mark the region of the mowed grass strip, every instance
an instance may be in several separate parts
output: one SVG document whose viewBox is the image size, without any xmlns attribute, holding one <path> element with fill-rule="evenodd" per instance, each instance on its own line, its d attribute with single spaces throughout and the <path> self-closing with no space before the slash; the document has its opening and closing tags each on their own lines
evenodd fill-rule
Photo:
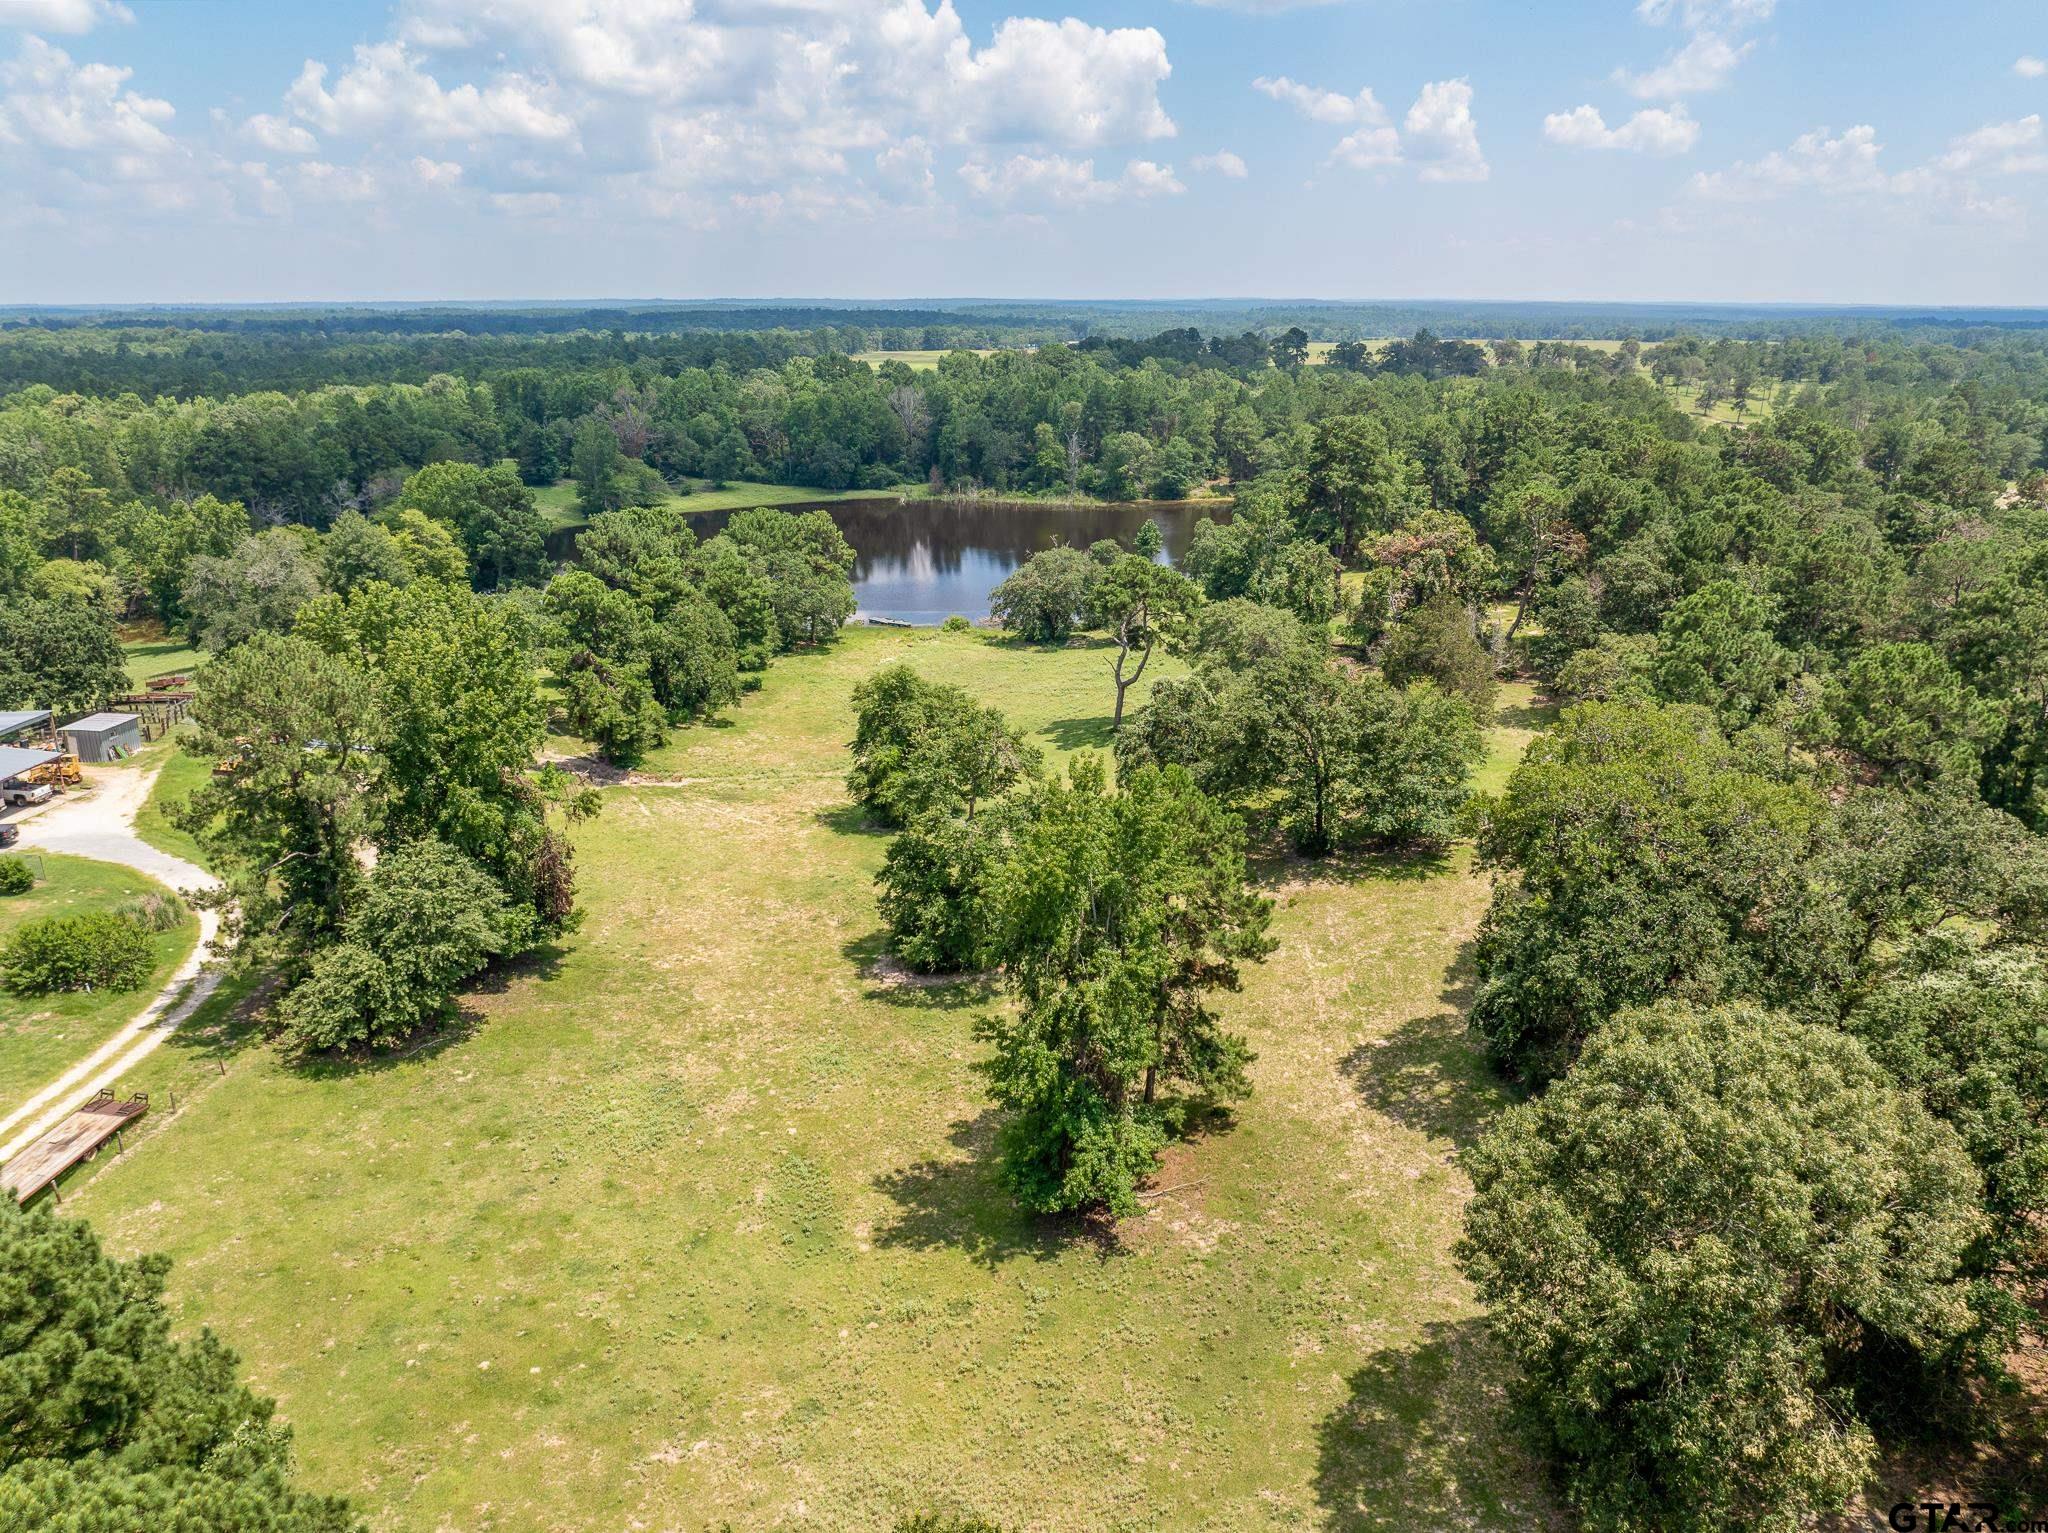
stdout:
<svg viewBox="0 0 2048 1533">
<path fill-rule="evenodd" d="M 11 1110 L 111 1036 L 147 1004 L 191 951 L 198 934 L 197 920 L 188 911 L 179 926 L 151 938 L 157 953 L 154 968 L 144 986 L 128 992 L 101 991 L 28 996 L 0 987 L 0 1108 Z M 0 947 L 25 923 L 39 918 L 115 909 L 128 899 L 166 891 L 154 881 L 128 868 L 79 857 L 31 852 L 23 859 L 40 868 L 42 881 L 24 895 L 0 896 Z"/>
<path fill-rule="evenodd" d="M 125 766 L 129 770 L 148 770 L 152 762 L 162 762 L 147 798 L 138 810 L 134 822 L 134 833 L 149 845 L 198 866 L 206 867 L 206 859 L 195 836 L 172 822 L 172 812 L 184 804 L 193 792 L 209 783 L 214 763 L 195 757 L 182 748 L 191 726 L 182 725 L 152 744 Z"/>
<path fill-rule="evenodd" d="M 1111 694 L 1102 647 L 1025 648 L 965 635 L 853 629 L 829 652 L 783 658 L 725 726 L 686 731 L 648 768 L 668 781 L 615 789 L 577 838 L 586 923 L 571 939 L 472 995 L 447 1038 L 376 1067 L 296 1067 L 251 1046 L 173 1120 L 66 1200 L 124 1251 L 166 1250 L 180 1319 L 220 1330 L 295 1424 L 305 1483 L 352 1494 L 377 1529 L 883 1527 L 922 1507 L 972 1508 L 1015 1529 L 1529 1526 L 1551 1513 L 1501 1419 L 1500 1375 L 1448 1253 L 1468 1191 L 1455 1156 L 1502 1099 L 1463 1036 L 1464 955 L 1488 894 L 1463 851 L 1440 861 L 1261 865 L 1278 901 L 1279 952 L 1222 1006 L 1258 1049 L 1254 1094 L 1230 1124 L 1175 1149 L 1146 1214 L 1114 1234 L 1020 1219 L 996 1183 L 973 1022 L 998 1000 L 975 985 L 898 985 L 882 973 L 872 882 L 888 839 L 848 809 L 842 787 L 854 681 L 897 657 L 1001 705 L 1055 756 L 1104 741 Z"/>
</svg>

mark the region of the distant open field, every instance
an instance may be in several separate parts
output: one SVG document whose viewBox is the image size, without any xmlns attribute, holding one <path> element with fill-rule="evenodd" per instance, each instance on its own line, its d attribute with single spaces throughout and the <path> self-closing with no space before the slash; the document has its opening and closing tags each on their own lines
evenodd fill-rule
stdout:
<svg viewBox="0 0 2048 1533">
<path fill-rule="evenodd" d="M 1055 758 L 1106 741 L 1111 689 L 1100 643 L 1042 651 L 972 634 L 852 628 L 831 651 L 784 658 L 725 724 L 685 731 L 577 833 L 584 928 L 465 1000 L 463 1026 L 396 1061 L 298 1068 L 230 1026 L 232 993 L 121 1088 L 177 1085 L 180 1112 L 154 1116 L 125 1156 L 87 1168 L 65 1195 L 120 1251 L 167 1251 L 175 1313 L 218 1330 L 295 1425 L 303 1483 L 350 1494 L 376 1529 L 883 1528 L 919 1509 L 974 1510 L 1012 1529 L 1551 1527 L 1556 1513 L 1504 1423 L 1501 1368 L 1448 1254 L 1469 1188 L 1456 1157 L 1504 1097 L 1466 1040 L 1467 950 L 1489 892 L 1464 850 L 1435 861 L 1261 862 L 1281 946 L 1221 1008 L 1257 1049 L 1253 1093 L 1228 1128 L 1175 1149 L 1143 1216 L 1111 1236 L 1021 1218 L 995 1182 L 973 1022 L 1000 1001 L 976 984 L 902 985 L 885 970 L 871 884 L 887 843 L 844 799 L 852 684 L 894 659 L 998 703 Z M 1512 697 L 1490 778 L 1522 747 L 1529 718 Z"/>
<path fill-rule="evenodd" d="M 1747 402 L 1745 409 L 1739 411 L 1733 402 L 1725 398 L 1718 401 L 1708 410 L 1702 411 L 1699 406 L 1700 387 L 1690 384 L 1680 384 L 1664 391 L 1674 406 L 1711 424 L 1730 425 L 1753 425 L 1770 417 L 1773 407 L 1768 389 L 1761 385 Z"/>
<path fill-rule="evenodd" d="M 949 351 L 942 349 L 917 349 L 913 350 L 870 350 L 852 354 L 855 360 L 877 365 L 887 361 L 899 361 L 916 370 L 933 370 Z M 997 348 L 974 348 L 974 354 L 981 356 L 992 355 Z"/>
</svg>

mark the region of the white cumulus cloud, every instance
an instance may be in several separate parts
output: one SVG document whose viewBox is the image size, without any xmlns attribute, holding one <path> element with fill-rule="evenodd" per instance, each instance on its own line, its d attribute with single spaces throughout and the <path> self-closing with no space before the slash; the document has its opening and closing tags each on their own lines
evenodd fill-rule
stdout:
<svg viewBox="0 0 2048 1533">
<path fill-rule="evenodd" d="M 2014 72 L 2024 78 L 2041 78 L 2048 75 L 2048 61 L 2036 56 L 2024 55 L 2015 60 L 2013 67 Z"/>
<path fill-rule="evenodd" d="M 959 176 L 976 197 L 1004 206 L 1020 203 L 1039 203 L 1068 206 L 1099 204 L 1183 193 L 1186 187 L 1175 177 L 1172 167 L 1141 160 L 1129 161 L 1120 177 L 1112 180 L 1097 179 L 1093 160 L 1056 155 L 1035 156 L 1019 154 L 997 163 L 972 159 L 960 167 Z"/>
<path fill-rule="evenodd" d="M 0 67 L 0 138 L 77 155 L 112 155 L 130 162 L 168 154 L 176 148 L 168 130 L 176 112 L 169 102 L 128 89 L 133 69 L 98 63 L 78 64 L 64 51 L 36 36 L 25 36 L 16 57 Z"/>
<path fill-rule="evenodd" d="M 1821 128 L 1800 136 L 1787 149 L 1692 178 L 1691 188 L 1698 197 L 1721 201 L 1758 201 L 1796 195 L 1883 197 L 1894 209 L 1934 214 L 1942 219 L 2011 223 L 2024 217 L 2025 207 L 2015 196 L 1987 193 L 1979 177 L 2048 172 L 2043 120 L 2037 113 L 2015 121 L 1992 123 L 1952 139 L 1946 150 L 1923 164 L 1893 173 L 1881 165 L 1882 146 L 1873 127 L 1861 124 L 1835 136 Z"/>
<path fill-rule="evenodd" d="M 1891 183 L 1878 165 L 1882 149 L 1872 125 L 1857 125 L 1834 137 L 1824 127 L 1799 136 L 1785 151 L 1772 151 L 1757 161 L 1738 162 L 1724 170 L 1697 174 L 1690 183 L 1697 196 L 1729 201 L 1760 200 L 1806 190 L 1829 192 L 1885 190 Z"/>
<path fill-rule="evenodd" d="M 891 143 L 876 153 L 874 162 L 877 174 L 884 186 L 921 197 L 931 194 L 936 188 L 934 169 L 935 158 L 931 145 L 921 137 L 914 135 L 899 142 Z"/>
<path fill-rule="evenodd" d="M 928 10 L 926 0 L 805 0 L 755 6 L 694 0 L 415 0 L 401 28 L 401 41 L 424 51 L 502 49 L 585 93 L 593 105 L 631 101 L 696 112 L 746 110 L 768 118 L 801 118 L 843 137 L 880 125 L 952 143 L 1034 141 L 1079 148 L 1172 137 L 1176 128 L 1157 96 L 1171 69 L 1163 36 L 1152 27 L 1103 28 L 1079 20 L 1011 16 L 997 25 L 987 45 L 977 48 L 950 0 Z"/>
<path fill-rule="evenodd" d="M 1465 79 L 1426 83 L 1403 121 L 1407 155 L 1421 165 L 1421 180 L 1435 182 L 1482 181 L 1491 173 L 1478 141 L 1476 121 L 1471 110 L 1473 90 Z"/>
<path fill-rule="evenodd" d="M 1260 76 L 1253 81 L 1253 88 L 1291 108 L 1310 120 L 1333 125 L 1356 123 L 1377 124 L 1387 122 L 1387 115 L 1369 87 L 1354 96 L 1299 83 L 1285 76 L 1275 77 Z"/>
<path fill-rule="evenodd" d="M 411 168 L 419 183 L 429 187 L 451 187 L 459 183 L 463 174 L 463 165 L 452 161 L 439 161 L 423 156 L 416 156 L 411 162 Z"/>
<path fill-rule="evenodd" d="M 1981 170 L 2005 174 L 2021 174 L 2048 170 L 2048 152 L 2044 152 L 2044 129 L 2041 114 L 2031 114 L 2015 121 L 1990 124 L 1952 139 L 1946 152 L 1936 161 L 1941 169 L 1953 172 Z"/>
<path fill-rule="evenodd" d="M 364 203 L 378 199 L 382 189 L 378 176 L 366 167 L 336 164 L 318 160 L 306 160 L 293 165 L 291 173 L 299 193 L 313 200 L 347 203 Z"/>
<path fill-rule="evenodd" d="M 764 216 L 874 211 L 932 201 L 963 159 L 992 167 L 1011 155 L 1081 161 L 1094 152 L 1170 140 L 1178 131 L 1159 94 L 1173 70 L 1160 31 L 1014 14 L 973 36 L 950 0 L 402 0 L 391 34 L 341 60 L 310 58 L 284 93 L 284 120 L 313 135 L 330 161 L 343 149 L 397 171 L 414 155 L 441 161 L 451 145 L 463 145 L 464 182 L 490 207 L 494 192 L 525 199 L 544 189 L 560 206 L 620 204 L 645 217 L 715 218 L 720 208 Z M 528 213 L 537 205 L 521 199 L 501 207 Z"/>
<path fill-rule="evenodd" d="M 1245 179 L 1248 175 L 1247 163 L 1237 154 L 1228 150 L 1220 150 L 1212 154 L 1195 155 L 1190 162 L 1192 169 L 1198 172 L 1216 174 L 1228 179 Z"/>
<path fill-rule="evenodd" d="M 1000 23 L 990 46 L 976 53 L 962 45 L 949 51 L 962 134 L 981 140 L 1036 140 L 1083 148 L 1130 140 L 1153 140 L 1175 136 L 1176 127 L 1157 99 L 1157 87 L 1171 74 L 1163 37 L 1154 28 L 1105 30 L 1071 18 L 1058 22 L 1014 17 Z M 952 18 L 950 4 L 940 14 Z"/>
<path fill-rule="evenodd" d="M 1640 100 L 1665 100 L 1717 90 L 1755 49 L 1755 41 L 1743 39 L 1744 32 L 1771 19 L 1777 0 L 1637 0 L 1637 18 L 1653 26 L 1674 25 L 1689 35 L 1684 43 L 1671 51 L 1655 66 L 1644 70 L 1617 69 L 1613 76 Z"/>
<path fill-rule="evenodd" d="M 484 88 L 465 83 L 446 90 L 398 42 L 356 46 L 352 61 L 328 88 L 328 66 L 309 59 L 286 94 L 286 103 L 301 118 L 326 133 L 366 138 L 392 132 L 412 134 L 431 141 L 476 140 L 500 136 L 561 141 L 575 137 L 575 120 L 547 103 L 544 89 L 517 73 L 506 73 Z"/>
<path fill-rule="evenodd" d="M 241 125 L 241 135 L 253 143 L 275 153 L 310 154 L 317 152 L 319 144 L 315 135 L 302 125 L 276 115 L 256 113 Z"/>
<path fill-rule="evenodd" d="M 1682 104 L 1641 110 L 1620 125 L 1610 128 L 1597 108 L 1587 103 L 1567 112 L 1548 114 L 1544 120 L 1544 134 L 1548 140 L 1568 147 L 1610 150 L 1629 150 L 1666 155 L 1682 154 L 1694 148 L 1701 129 Z"/>
<path fill-rule="evenodd" d="M 1354 169 L 1371 170 L 1399 164 L 1403 159 L 1399 134 L 1390 124 L 1384 123 L 1361 128 L 1341 139 L 1332 151 L 1331 161 Z"/>
<path fill-rule="evenodd" d="M 1754 42 L 1735 43 L 1717 33 L 1702 33 L 1695 36 L 1656 67 L 1640 72 L 1618 70 L 1615 77 L 1638 99 L 1669 98 L 1712 91 L 1724 84 L 1739 64 L 1754 49 Z"/>
<path fill-rule="evenodd" d="M 0 0 L 0 26 L 12 26 L 32 31 L 76 35 L 86 33 L 102 22 L 131 22 L 135 19 L 128 7 L 117 0 Z"/>
</svg>

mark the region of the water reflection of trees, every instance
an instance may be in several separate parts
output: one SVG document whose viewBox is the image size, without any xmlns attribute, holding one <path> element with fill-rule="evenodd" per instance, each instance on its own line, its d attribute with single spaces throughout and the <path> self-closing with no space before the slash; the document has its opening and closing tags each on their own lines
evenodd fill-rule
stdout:
<svg viewBox="0 0 2048 1533">
<path fill-rule="evenodd" d="M 1031 554 L 1062 544 L 1084 547 L 1107 537 L 1130 547 L 1147 518 L 1159 522 L 1167 558 L 1179 559 L 1202 516 L 1228 520 L 1227 504 L 1147 503 L 1076 507 L 1018 502 L 872 499 L 785 508 L 827 510 L 856 552 L 855 580 L 863 609 L 881 613 L 986 612 L 988 592 Z M 701 537 L 722 528 L 727 512 L 692 516 Z"/>
</svg>

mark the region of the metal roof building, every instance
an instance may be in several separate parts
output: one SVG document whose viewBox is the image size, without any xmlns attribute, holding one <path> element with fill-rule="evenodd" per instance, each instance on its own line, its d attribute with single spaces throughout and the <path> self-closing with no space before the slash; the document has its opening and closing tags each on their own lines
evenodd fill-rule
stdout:
<svg viewBox="0 0 2048 1533">
<path fill-rule="evenodd" d="M 0 711 L 0 741 L 8 740 L 39 726 L 47 727 L 52 717 L 51 710 Z"/>
<path fill-rule="evenodd" d="M 86 762 L 103 762 L 117 760 L 142 747 L 140 715 L 123 713 L 103 712 L 74 721 L 61 727 L 60 731 L 80 760 Z"/>
<path fill-rule="evenodd" d="M 6 746 L 0 746 L 0 783 L 47 762 L 58 759 L 60 753 L 55 751 Z"/>
</svg>

